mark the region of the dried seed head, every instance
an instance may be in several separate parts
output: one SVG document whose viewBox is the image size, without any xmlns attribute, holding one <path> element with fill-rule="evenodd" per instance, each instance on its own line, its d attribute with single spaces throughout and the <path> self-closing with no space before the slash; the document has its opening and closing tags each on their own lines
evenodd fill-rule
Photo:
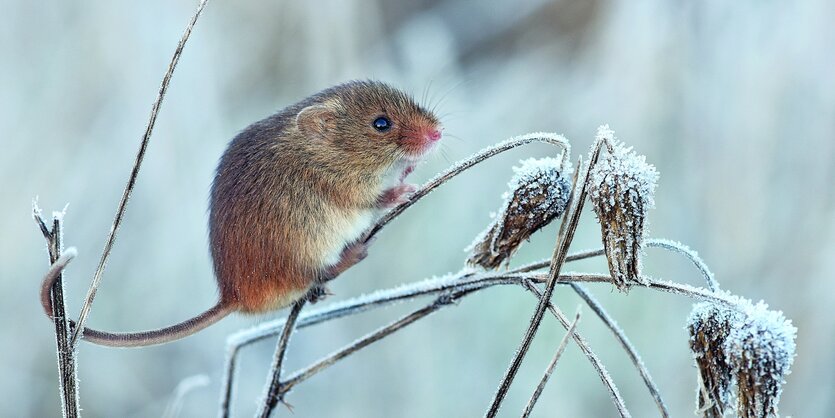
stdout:
<svg viewBox="0 0 835 418">
<path fill-rule="evenodd" d="M 688 329 L 690 336 L 690 347 L 693 353 L 699 373 L 699 390 L 697 415 L 712 418 L 721 418 L 725 412 L 731 408 L 731 386 L 734 381 L 734 374 L 725 351 L 725 341 L 743 317 L 743 314 L 733 309 L 709 302 L 695 304 L 688 319 Z"/>
<path fill-rule="evenodd" d="M 508 260 L 524 240 L 559 216 L 565 211 L 569 195 L 570 185 L 568 174 L 571 170 L 571 164 L 554 158 L 521 160 L 521 166 L 513 168 L 515 175 L 508 184 L 510 190 L 503 195 L 504 201 L 501 211 L 487 229 L 479 235 L 467 249 L 471 254 L 467 261 L 472 266 L 480 266 L 487 269 L 495 269 Z"/>
<path fill-rule="evenodd" d="M 777 409 L 785 376 L 789 374 L 795 354 L 795 345 L 796 329 L 788 319 L 779 311 L 770 311 L 762 301 L 755 305 L 747 301 L 748 308 L 743 319 L 725 341 L 725 351 L 730 354 L 729 362 L 734 366 L 738 388 L 737 394 L 738 404 L 738 416 L 745 418 L 750 417 L 758 417 L 777 416 Z"/>
<path fill-rule="evenodd" d="M 627 290 L 630 284 L 640 281 L 641 264 L 640 253 L 644 235 L 647 211 L 655 206 L 653 196 L 659 174 L 653 165 L 646 163 L 645 158 L 634 153 L 631 147 L 626 147 L 614 138 L 614 134 L 607 126 L 599 127 L 596 143 L 603 140 L 607 141 L 608 153 L 602 154 L 590 173 L 589 194 L 602 230 L 602 238 L 611 274 L 614 282 L 620 290 Z"/>
<path fill-rule="evenodd" d="M 748 299 L 728 295 L 736 305 L 732 308 L 711 303 L 696 304 L 688 320 L 688 327 L 691 337 L 690 343 L 699 371 L 700 388 L 697 413 L 707 417 L 721 417 L 730 410 L 733 400 L 732 386 L 737 385 L 736 397 L 737 415 L 746 418 L 776 416 L 779 399 L 784 378 L 789 372 L 795 353 L 796 328 L 778 311 L 770 311 L 764 302 L 753 304 Z"/>
</svg>

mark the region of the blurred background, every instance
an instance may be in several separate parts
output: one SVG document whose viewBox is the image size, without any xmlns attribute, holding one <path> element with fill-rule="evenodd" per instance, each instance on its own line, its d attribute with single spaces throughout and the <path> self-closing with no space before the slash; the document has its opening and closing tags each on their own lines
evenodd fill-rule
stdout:
<svg viewBox="0 0 835 418">
<path fill-rule="evenodd" d="M 419 184 L 455 161 L 510 136 L 537 130 L 566 134 L 574 146 L 574 158 L 588 150 L 598 125 L 606 123 L 658 167 L 661 174 L 650 235 L 683 241 L 701 253 L 725 289 L 783 310 L 799 329 L 797 357 L 783 395 L 780 413 L 800 417 L 835 416 L 835 318 L 832 308 L 835 285 L 835 3 L 827 0 L 720 2 L 623 1 L 327 0 L 319 1 L 211 1 L 198 24 L 176 72 L 88 325 L 109 330 L 140 330 L 176 323 L 212 305 L 216 296 L 207 247 L 207 198 L 214 167 L 228 140 L 246 125 L 327 86 L 355 78 L 386 80 L 437 106 L 446 128 L 442 148 L 410 178 Z M 0 0 L 0 202 L 0 416 L 42 417 L 60 414 L 53 331 L 37 303 L 38 280 L 48 266 L 44 242 L 29 213 L 36 195 L 47 214 L 68 204 L 64 238 L 80 252 L 67 275 L 68 312 L 76 316 L 104 243 L 162 75 L 197 1 L 35 2 Z M 429 417 L 480 416 L 486 409 L 534 310 L 534 299 L 518 288 L 494 288 L 470 297 L 365 350 L 299 386 L 288 397 L 297 417 Z M 489 161 L 444 186 L 385 229 L 367 260 L 333 283 L 334 301 L 460 269 L 466 256 L 462 249 L 485 227 L 519 158 L 553 155 L 556 149 L 534 144 Z M 192 391 L 184 400 L 182 416 L 215 416 L 228 334 L 266 319 L 237 316 L 178 343 L 136 350 L 107 349 L 84 343 L 79 349 L 81 404 L 87 416 L 160 417 L 181 379 L 207 374 L 211 385 Z M 696 376 L 684 326 L 691 300 L 636 288 L 627 295 L 600 284 L 591 288 L 639 348 L 674 416 L 691 416 L 695 410 Z M 569 346 L 535 411 L 536 416 L 615 416 L 616 412 L 596 374 L 575 345 Z M 291 343 L 288 369 L 299 368 L 419 305 L 404 304 L 298 332 Z M 655 405 L 623 351 L 587 307 L 579 329 L 609 369 L 634 417 L 658 415 Z M 515 417 L 526 402 L 565 331 L 547 318 L 501 411 Z M 262 390 L 275 344 L 271 340 L 243 350 L 234 410 L 238 416 L 252 415 Z M 649 249 L 644 269 L 655 277 L 701 285 L 699 275 L 685 259 Z M 552 224 L 521 249 L 513 264 L 549 257 L 557 230 Z M 587 209 L 573 249 L 599 246 L 599 227 Z M 581 302 L 567 289 L 558 289 L 554 299 L 570 315 Z M 576 271 L 606 271 L 604 259 L 569 266 Z"/>
</svg>

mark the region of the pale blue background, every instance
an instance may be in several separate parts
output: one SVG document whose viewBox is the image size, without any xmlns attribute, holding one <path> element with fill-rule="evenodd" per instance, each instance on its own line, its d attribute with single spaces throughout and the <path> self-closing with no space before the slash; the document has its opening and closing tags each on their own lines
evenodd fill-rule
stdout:
<svg viewBox="0 0 835 418">
<path fill-rule="evenodd" d="M 347 79 L 374 77 L 394 83 L 420 97 L 427 88 L 446 125 L 444 147 L 412 176 L 421 182 L 458 159 L 512 135 L 541 130 L 566 134 L 579 153 L 587 150 L 597 126 L 606 123 L 660 169 L 661 178 L 651 219 L 651 235 L 685 241 L 702 254 L 725 288 L 783 310 L 799 326 L 798 357 L 785 390 L 781 414 L 802 417 L 835 416 L 832 306 L 835 242 L 835 3 L 828 1 L 518 1 L 434 0 L 412 1 L 212 1 L 185 51 L 166 101 L 119 238 L 88 324 L 111 330 L 137 330 L 171 324 L 203 310 L 216 299 L 206 242 L 207 196 L 214 166 L 227 141 L 245 125 L 320 89 Z M 53 334 L 37 303 L 37 281 L 47 266 L 43 240 L 28 214 L 34 196 L 48 212 L 69 203 L 64 240 L 81 254 L 67 272 L 70 312 L 77 312 L 101 250 L 158 85 L 176 43 L 195 6 L 195 1 L 1 1 L 0 6 L 0 335 L 0 416 L 55 416 L 59 411 Z M 531 297 L 517 288 L 496 288 L 470 298 L 370 348 L 298 387 L 289 397 L 297 417 L 392 417 L 480 416 L 486 408 L 534 309 Z M 488 162 L 428 197 L 383 232 L 368 259 L 333 285 L 338 299 L 459 269 L 466 255 L 461 251 L 484 226 L 519 158 L 553 154 L 551 147 L 533 146 Z M 182 416 L 214 416 L 227 334 L 259 320 L 235 317 L 174 345 L 136 350 L 114 350 L 83 344 L 80 350 L 81 403 L 87 416 L 159 417 L 180 379 L 206 373 L 212 384 L 187 396 Z M 695 374 L 683 327 L 691 302 L 681 297 L 636 289 L 626 296 L 605 285 L 592 288 L 636 343 L 675 416 L 690 416 L 695 408 Z M 588 363 L 571 345 L 536 409 L 537 416 L 614 416 L 610 400 Z M 297 334 L 290 349 L 289 368 L 299 367 L 413 308 L 406 305 L 361 315 Z M 587 308 L 580 329 L 609 368 L 634 417 L 655 416 L 656 408 L 624 353 Z M 564 332 L 547 319 L 505 403 L 504 416 L 517 416 Z M 264 343 L 244 352 L 235 413 L 250 416 L 262 389 L 274 344 Z M 645 270 L 656 277 L 699 284 L 697 274 L 685 260 L 650 249 Z M 518 262 L 549 256 L 556 231 L 552 225 L 519 253 Z M 590 211 L 583 220 L 574 249 L 599 245 L 598 227 Z M 579 302 L 567 289 L 559 289 L 555 300 L 571 314 Z M 605 262 L 598 260 L 570 268 L 605 272 Z"/>
</svg>

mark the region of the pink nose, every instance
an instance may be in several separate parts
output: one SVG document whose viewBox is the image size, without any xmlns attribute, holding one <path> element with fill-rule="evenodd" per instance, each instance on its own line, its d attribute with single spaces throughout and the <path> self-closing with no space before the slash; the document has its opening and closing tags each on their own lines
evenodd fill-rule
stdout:
<svg viewBox="0 0 835 418">
<path fill-rule="evenodd" d="M 433 128 L 431 128 L 427 130 L 426 135 L 427 140 L 432 141 L 432 142 L 440 140 L 442 136 L 441 132 L 437 129 Z"/>
</svg>

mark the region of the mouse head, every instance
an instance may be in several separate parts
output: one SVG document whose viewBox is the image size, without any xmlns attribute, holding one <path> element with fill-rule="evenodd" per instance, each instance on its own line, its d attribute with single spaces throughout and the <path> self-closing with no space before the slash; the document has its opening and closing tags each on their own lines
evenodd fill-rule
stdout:
<svg viewBox="0 0 835 418">
<path fill-rule="evenodd" d="M 441 127 L 436 117 L 403 92 L 381 82 L 369 81 L 355 81 L 333 87 L 317 95 L 313 103 L 300 110 L 296 118 L 297 126 L 303 135 L 313 141 L 323 141 L 333 150 L 336 157 L 343 159 L 343 163 L 352 162 L 374 170 L 384 170 L 400 160 L 415 161 L 423 157 L 441 139 Z"/>
</svg>

